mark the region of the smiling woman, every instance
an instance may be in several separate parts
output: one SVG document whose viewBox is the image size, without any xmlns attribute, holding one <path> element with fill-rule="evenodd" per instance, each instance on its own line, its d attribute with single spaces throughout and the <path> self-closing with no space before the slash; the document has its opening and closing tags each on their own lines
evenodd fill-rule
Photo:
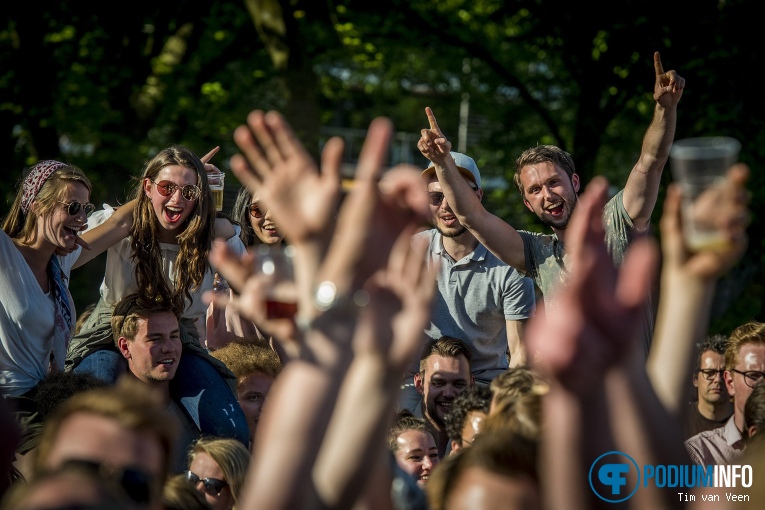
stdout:
<svg viewBox="0 0 765 510">
<path fill-rule="evenodd" d="M 133 221 L 128 235 L 111 246 L 107 251 L 106 270 L 100 289 L 101 297 L 94 311 L 70 344 L 66 364 L 68 370 L 91 373 L 112 383 L 126 367 L 115 346 L 109 322 L 114 306 L 127 295 L 137 293 L 148 299 L 171 302 L 175 309 L 182 310 L 179 329 L 184 350 L 172 382 L 173 400 L 184 405 L 187 412 L 200 432 L 236 438 L 248 446 L 249 442 L 247 423 L 235 398 L 235 378 L 223 364 L 209 355 L 205 347 L 205 314 L 208 306 L 202 299 L 203 292 L 213 289 L 214 270 L 208 262 L 208 255 L 214 238 L 223 238 L 234 253 L 243 254 L 245 249 L 234 226 L 227 219 L 217 218 L 207 177 L 207 172 L 220 172 L 214 166 L 205 162 L 187 148 L 175 145 L 162 150 L 146 163 L 131 198 L 134 205 Z M 90 228 L 96 228 L 121 210 L 107 207 L 93 214 Z"/>
<path fill-rule="evenodd" d="M 19 397 L 30 393 L 47 374 L 51 365 L 63 369 L 67 344 L 73 334 L 76 314 L 67 286 L 70 271 L 79 254 L 78 234 L 87 224 L 87 213 L 91 189 L 91 183 L 78 167 L 56 161 L 42 161 L 30 169 L 21 180 L 17 195 L 8 217 L 3 221 L 3 231 L 0 235 L 0 257 L 3 261 L 0 277 L 0 342 L 0 392 L 5 396 Z M 57 250 L 70 254 L 66 256 L 56 256 Z"/>
<path fill-rule="evenodd" d="M 187 481 L 203 494 L 207 501 L 214 510 L 235 510 L 237 505 L 250 461 L 249 451 L 238 442 L 228 439 L 209 437 L 203 437 L 196 442 L 189 453 L 189 468 L 186 474 Z"/>
</svg>

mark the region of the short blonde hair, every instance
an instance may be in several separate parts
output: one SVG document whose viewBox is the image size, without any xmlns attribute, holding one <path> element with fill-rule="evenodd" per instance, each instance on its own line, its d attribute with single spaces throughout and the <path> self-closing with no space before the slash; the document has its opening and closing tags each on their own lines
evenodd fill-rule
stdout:
<svg viewBox="0 0 765 510">
<path fill-rule="evenodd" d="M 234 503 L 234 510 L 238 503 L 242 488 L 250 462 L 250 452 L 239 440 L 209 436 L 203 436 L 192 445 L 188 457 L 189 466 L 199 453 L 206 453 L 216 462 L 223 472 L 225 480 L 230 488 Z"/>
</svg>

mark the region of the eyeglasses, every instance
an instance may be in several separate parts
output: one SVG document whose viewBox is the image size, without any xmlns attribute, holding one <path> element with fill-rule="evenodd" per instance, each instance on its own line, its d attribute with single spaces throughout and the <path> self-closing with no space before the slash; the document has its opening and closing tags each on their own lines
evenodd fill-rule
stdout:
<svg viewBox="0 0 765 510">
<path fill-rule="evenodd" d="M 430 205 L 435 206 L 440 206 L 443 201 L 444 197 L 444 193 L 440 192 L 427 192 L 429 197 L 429 201 Z M 471 189 L 475 192 L 478 188 L 471 186 Z"/>
<path fill-rule="evenodd" d="M 149 503 L 153 490 L 154 481 L 153 477 L 142 470 L 134 467 L 123 468 L 119 468 L 100 463 L 95 461 L 80 459 L 71 459 L 64 462 L 61 467 L 64 468 L 77 468 L 87 470 L 95 473 L 102 479 L 118 484 L 132 500 L 139 504 L 144 505 Z"/>
<path fill-rule="evenodd" d="M 251 216 L 257 219 L 262 219 L 265 215 L 265 213 L 259 208 L 259 204 L 257 203 L 253 203 L 249 205 L 249 212 Z"/>
<path fill-rule="evenodd" d="M 725 369 L 716 370 L 714 369 L 698 369 L 696 373 L 701 373 L 706 380 L 714 380 L 718 374 L 722 377 Z"/>
<path fill-rule="evenodd" d="M 71 216 L 75 216 L 79 213 L 81 209 L 84 209 L 86 216 L 88 216 L 95 210 L 95 206 L 91 203 L 82 204 L 82 203 L 78 201 L 66 202 L 58 201 L 67 207 L 68 214 Z"/>
<path fill-rule="evenodd" d="M 203 483 L 204 490 L 207 494 L 217 496 L 228 484 L 226 481 L 213 478 L 201 478 L 190 470 L 186 472 L 186 477 L 187 481 L 196 486 L 201 480 Z"/>
<path fill-rule="evenodd" d="M 753 388 L 765 377 L 765 373 L 760 371 L 740 371 L 736 369 L 732 369 L 731 371 L 741 374 L 744 378 L 745 382 L 749 387 Z"/>
<path fill-rule="evenodd" d="M 185 185 L 181 187 L 172 182 L 167 180 L 165 180 L 158 182 L 150 181 L 157 186 L 157 191 L 163 196 L 167 197 L 173 195 L 177 189 L 181 189 L 181 193 L 184 199 L 190 201 L 197 200 L 201 194 L 200 188 L 195 185 Z"/>
</svg>

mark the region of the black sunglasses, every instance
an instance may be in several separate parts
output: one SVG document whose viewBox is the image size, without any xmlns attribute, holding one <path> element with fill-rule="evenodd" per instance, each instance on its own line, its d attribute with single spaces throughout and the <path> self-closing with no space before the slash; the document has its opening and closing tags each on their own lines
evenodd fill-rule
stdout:
<svg viewBox="0 0 765 510">
<path fill-rule="evenodd" d="M 65 205 L 70 216 L 74 216 L 78 214 L 83 208 L 87 217 L 95 210 L 95 206 L 91 203 L 82 204 L 78 201 L 67 202 L 59 201 L 59 203 Z"/>
<path fill-rule="evenodd" d="M 265 213 L 259 208 L 259 204 L 257 203 L 253 203 L 248 206 L 249 212 L 251 216 L 257 219 L 262 219 L 265 215 Z"/>
<path fill-rule="evenodd" d="M 201 478 L 196 474 L 189 470 L 186 473 L 186 479 L 192 484 L 196 486 L 201 480 L 203 483 L 204 490 L 207 494 L 217 496 L 228 484 L 226 481 L 214 478 Z"/>
<path fill-rule="evenodd" d="M 440 192 L 427 192 L 429 199 L 430 205 L 436 206 L 440 206 L 443 201 L 444 197 L 444 193 Z M 475 192 L 478 188 L 471 186 L 471 189 Z"/>
<path fill-rule="evenodd" d="M 95 461 L 80 459 L 71 459 L 66 461 L 62 464 L 62 468 L 77 468 L 90 471 L 96 473 L 101 479 L 118 484 L 130 498 L 138 504 L 145 505 L 150 502 L 153 491 L 153 477 L 142 470 L 135 467 L 119 468 L 103 464 Z"/>
<path fill-rule="evenodd" d="M 154 185 L 155 184 L 160 195 L 167 197 L 173 195 L 177 189 L 181 189 L 181 193 L 184 199 L 190 201 L 197 200 L 201 195 L 201 189 L 195 185 L 188 185 L 180 186 L 168 180 L 163 180 L 159 182 L 151 181 Z"/>
</svg>

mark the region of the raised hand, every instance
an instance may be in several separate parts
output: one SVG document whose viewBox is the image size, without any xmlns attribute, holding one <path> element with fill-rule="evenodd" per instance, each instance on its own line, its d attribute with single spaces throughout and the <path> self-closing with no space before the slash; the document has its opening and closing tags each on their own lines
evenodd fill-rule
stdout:
<svg viewBox="0 0 765 510">
<path fill-rule="evenodd" d="M 665 72 L 663 68 L 659 52 L 654 52 L 654 63 L 656 78 L 654 89 L 654 100 L 665 108 L 670 106 L 677 105 L 682 95 L 685 84 L 685 79 L 672 70 Z"/>
<path fill-rule="evenodd" d="M 385 359 L 391 373 L 401 374 L 415 358 L 421 348 L 424 329 L 430 317 L 432 300 L 435 288 L 435 276 L 427 270 L 426 257 L 427 243 L 413 243 L 410 238 L 417 230 L 410 227 L 401 232 L 390 252 L 387 267 L 374 275 L 364 287 L 370 296 L 370 303 L 361 313 L 354 341 L 356 354 L 373 353 Z"/>
<path fill-rule="evenodd" d="M 272 211 L 289 243 L 296 246 L 312 242 L 325 243 L 331 234 L 340 192 L 340 166 L 343 149 L 343 140 L 333 137 L 326 144 L 322 154 L 322 167 L 321 171 L 296 137 L 281 113 L 256 110 L 249 114 L 246 125 L 239 126 L 234 133 L 234 139 L 243 154 L 231 157 L 231 167 L 236 177 Z"/>
<path fill-rule="evenodd" d="M 370 125 L 360 155 L 354 187 L 341 208 L 336 235 L 321 271 L 321 278 L 335 282 L 338 288 L 344 287 L 347 291 L 352 287 L 359 288 L 375 272 L 386 265 L 388 255 L 400 232 L 411 225 L 423 225 L 428 221 L 429 213 L 426 196 L 423 192 L 419 169 L 408 165 L 399 165 L 382 175 L 393 129 L 389 120 L 385 118 L 375 118 Z"/>
<path fill-rule="evenodd" d="M 606 370 L 629 352 L 640 331 L 644 301 L 649 292 L 658 260 L 658 251 L 652 240 L 645 238 L 636 240 L 632 245 L 622 265 L 617 270 L 605 247 L 602 211 L 606 201 L 608 183 L 603 177 L 595 177 L 581 196 L 568 228 L 566 239 L 566 250 L 571 258 L 569 281 L 556 293 L 556 307 L 547 312 L 545 317 L 532 319 L 526 334 L 530 352 L 536 352 L 534 364 L 547 375 L 567 388 L 585 395 L 600 383 Z"/>
<path fill-rule="evenodd" d="M 261 273 L 255 271 L 256 255 L 250 252 L 245 253 L 241 257 L 228 248 L 227 243 L 215 240 L 210 255 L 210 262 L 224 278 L 235 292 L 216 293 L 212 291 L 205 292 L 203 298 L 208 304 L 212 303 L 216 308 L 223 309 L 228 307 L 244 318 L 254 323 L 261 332 L 279 342 L 282 348 L 292 357 L 296 356 L 299 349 L 300 335 L 293 318 L 272 319 L 267 315 L 266 297 L 271 289 L 269 280 Z"/>
<path fill-rule="evenodd" d="M 421 130 L 421 137 L 417 144 L 418 148 L 423 155 L 431 161 L 437 164 L 442 164 L 445 157 L 450 157 L 451 144 L 445 136 L 438 125 L 435 115 L 430 107 L 426 107 L 425 110 L 429 123 L 430 128 Z"/>
</svg>

